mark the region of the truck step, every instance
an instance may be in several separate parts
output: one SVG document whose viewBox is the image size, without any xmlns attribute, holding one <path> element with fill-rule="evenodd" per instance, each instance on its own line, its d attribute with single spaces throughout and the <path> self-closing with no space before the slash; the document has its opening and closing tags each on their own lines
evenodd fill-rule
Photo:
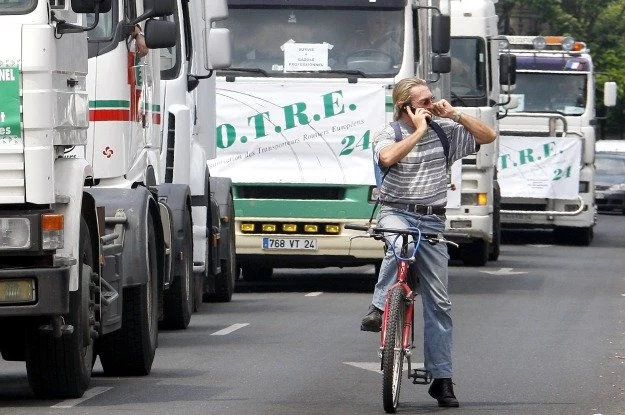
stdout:
<svg viewBox="0 0 625 415">
<path fill-rule="evenodd" d="M 52 319 L 51 324 L 43 325 L 40 326 L 39 329 L 41 332 L 52 334 L 55 338 L 59 338 L 64 334 L 71 334 L 74 330 L 74 326 L 66 324 L 62 316 L 53 316 Z"/>
</svg>

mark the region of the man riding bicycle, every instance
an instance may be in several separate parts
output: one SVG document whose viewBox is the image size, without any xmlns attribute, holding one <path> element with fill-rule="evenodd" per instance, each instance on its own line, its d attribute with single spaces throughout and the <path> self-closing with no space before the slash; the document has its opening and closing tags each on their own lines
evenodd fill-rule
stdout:
<svg viewBox="0 0 625 415">
<path fill-rule="evenodd" d="M 393 228 L 417 227 L 426 233 L 443 233 L 445 226 L 445 208 L 447 200 L 447 167 L 460 158 L 478 151 L 480 145 L 493 142 L 496 137 L 496 131 L 476 118 L 461 113 L 443 99 L 435 102 L 426 81 L 416 78 L 406 78 L 396 84 L 393 91 L 394 118 L 399 124 L 402 137 L 395 137 L 395 126 L 389 125 L 375 135 L 373 145 L 374 159 L 385 174 L 379 190 L 381 207 L 377 219 L 378 226 Z M 424 319 L 424 357 L 425 369 L 435 378 L 428 393 L 436 399 L 440 407 L 455 407 L 459 406 L 453 390 L 452 375 L 452 334 L 451 303 L 448 292 L 448 253 L 446 244 L 423 244 L 417 255 L 416 270 L 419 277 Z M 387 250 L 381 266 L 368 314 L 362 319 L 361 330 L 379 332 L 382 324 L 382 314 L 387 291 L 396 282 L 397 264 L 391 247 L 394 238 L 390 235 L 386 238 Z M 449 149 L 445 151 L 442 141 L 448 141 Z M 440 116 L 444 120 L 432 121 L 433 116 Z"/>
</svg>

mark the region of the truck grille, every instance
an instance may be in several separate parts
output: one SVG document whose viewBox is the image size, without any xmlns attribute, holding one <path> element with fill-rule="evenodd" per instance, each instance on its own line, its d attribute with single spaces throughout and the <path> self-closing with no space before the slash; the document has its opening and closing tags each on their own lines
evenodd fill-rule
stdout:
<svg viewBox="0 0 625 415">
<path fill-rule="evenodd" d="M 4 144 L 0 145 L 0 204 L 17 203 L 25 203 L 25 197 L 24 157 L 24 151 L 21 143 L 17 145 L 10 145 Z"/>
</svg>

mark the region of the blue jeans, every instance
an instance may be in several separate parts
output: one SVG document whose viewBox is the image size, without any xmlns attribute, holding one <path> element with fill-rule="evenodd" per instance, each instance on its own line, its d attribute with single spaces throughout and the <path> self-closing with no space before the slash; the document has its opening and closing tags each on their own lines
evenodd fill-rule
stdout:
<svg viewBox="0 0 625 415">
<path fill-rule="evenodd" d="M 452 378 L 452 334 L 451 303 L 448 292 L 448 263 L 449 257 L 446 244 L 440 243 L 433 245 L 421 242 L 414 266 L 419 277 L 420 294 L 422 299 L 424 326 L 424 359 L 425 369 L 429 371 L 434 378 Z M 385 206 L 381 206 L 377 224 L 383 227 L 395 228 L 418 227 L 423 233 L 443 233 L 445 226 L 444 218 L 434 215 L 421 215 Z M 395 235 L 386 238 L 388 248 L 382 262 L 372 301 L 373 305 L 383 310 L 388 289 L 397 281 L 397 261 L 390 247 L 394 243 Z M 395 243 L 395 249 L 399 254 L 401 247 L 401 237 Z"/>
</svg>

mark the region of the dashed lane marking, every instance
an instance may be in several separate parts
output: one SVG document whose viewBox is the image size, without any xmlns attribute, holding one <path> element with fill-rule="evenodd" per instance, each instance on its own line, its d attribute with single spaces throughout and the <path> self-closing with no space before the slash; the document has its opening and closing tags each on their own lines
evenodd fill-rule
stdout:
<svg viewBox="0 0 625 415">
<path fill-rule="evenodd" d="M 103 393 L 113 388 L 111 387 L 94 387 L 87 390 L 81 398 L 65 400 L 55 405 L 51 406 L 51 408 L 57 408 L 61 409 L 66 408 L 71 408 L 87 400 Z"/>
<path fill-rule="evenodd" d="M 324 292 L 312 292 L 305 294 L 305 296 L 313 297 L 321 295 Z"/>
<path fill-rule="evenodd" d="M 215 332 L 210 335 L 218 335 L 220 336 L 229 334 L 237 330 L 249 325 L 249 323 L 235 323 L 237 324 L 232 324 L 232 325 L 221 330 Z"/>
</svg>

